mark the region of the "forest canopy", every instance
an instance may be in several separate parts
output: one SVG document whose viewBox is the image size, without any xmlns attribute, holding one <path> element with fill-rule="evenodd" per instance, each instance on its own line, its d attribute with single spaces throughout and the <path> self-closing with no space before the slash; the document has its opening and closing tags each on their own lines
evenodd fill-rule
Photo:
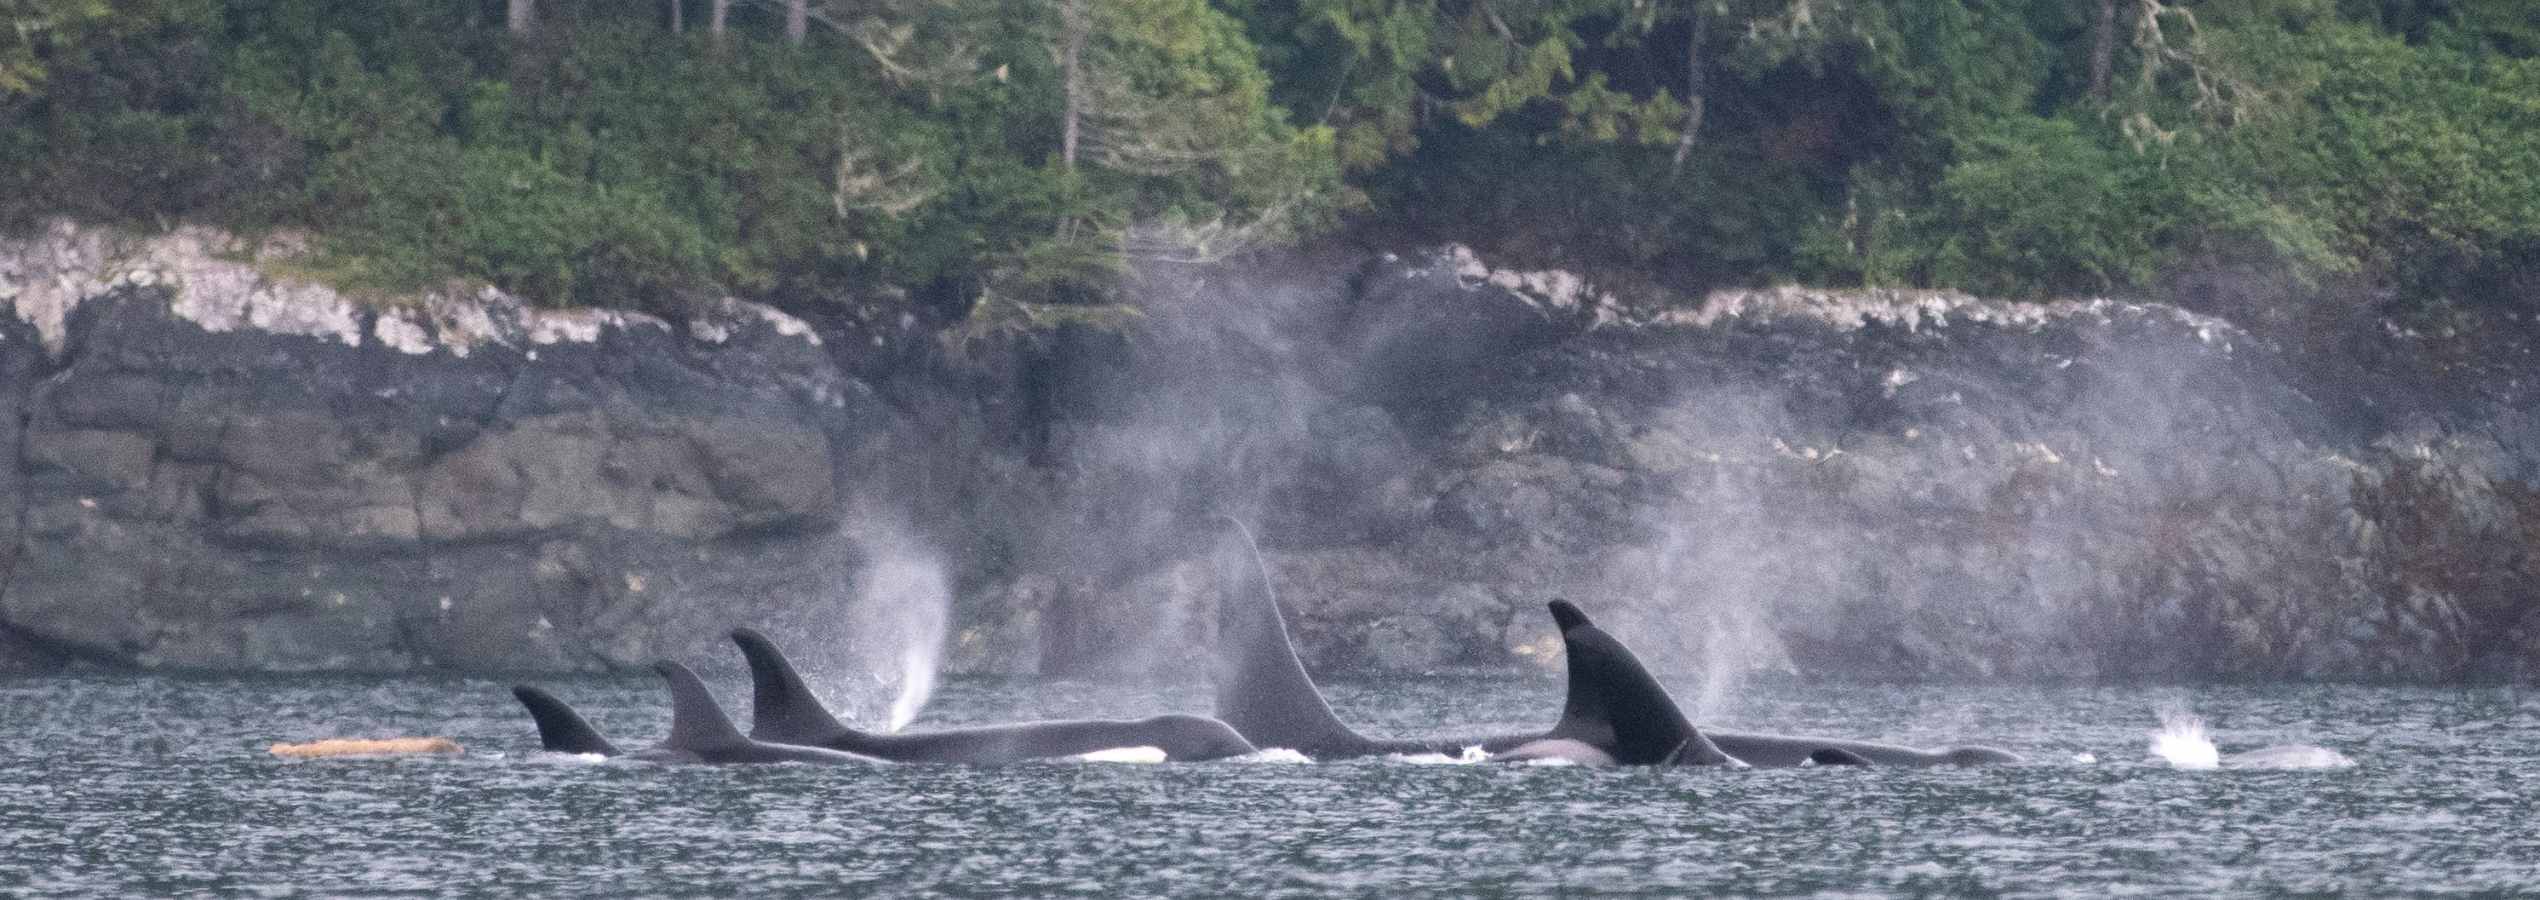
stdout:
<svg viewBox="0 0 2540 900">
<path fill-rule="evenodd" d="M 327 277 L 394 290 L 455 278 L 486 281 L 544 303 L 670 308 L 725 291 L 790 304 L 908 302 L 945 319 L 1106 306 L 1111 272 L 1143 260 L 1190 262 L 1337 234 L 1385 242 L 1459 240 L 1518 261 L 1621 274 L 1680 289 L 1747 283 L 1957 287 L 2013 295 L 2157 292 L 2176 271 L 2229 265 L 2301 285 L 2332 279 L 2382 290 L 2416 305 L 2531 303 L 2540 281 L 2540 24 L 2522 0 L 665 0 L 639 3 L 587 0 L 10 0 L 0 55 L 0 223 L 19 230 L 53 215 L 155 228 L 181 221 L 316 233 Z"/>
</svg>

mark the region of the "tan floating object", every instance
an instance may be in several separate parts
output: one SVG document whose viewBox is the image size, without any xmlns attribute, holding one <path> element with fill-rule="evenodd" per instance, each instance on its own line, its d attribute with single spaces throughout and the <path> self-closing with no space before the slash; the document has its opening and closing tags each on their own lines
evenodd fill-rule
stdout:
<svg viewBox="0 0 2540 900">
<path fill-rule="evenodd" d="M 295 758 L 312 758 L 346 756 L 433 754 L 457 754 L 465 752 L 461 746 L 450 739 L 439 737 L 418 738 L 362 739 L 329 739 L 297 744 L 275 743 L 268 750 L 275 756 Z"/>
</svg>

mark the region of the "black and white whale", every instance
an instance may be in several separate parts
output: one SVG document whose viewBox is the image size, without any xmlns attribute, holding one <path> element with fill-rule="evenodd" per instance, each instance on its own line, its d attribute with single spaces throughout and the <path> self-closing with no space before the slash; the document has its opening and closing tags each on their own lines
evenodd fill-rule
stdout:
<svg viewBox="0 0 2540 900">
<path fill-rule="evenodd" d="M 1595 625 L 1575 605 L 1556 599 L 1548 607 L 1562 633 L 1566 653 L 1567 695 L 1560 720 L 1548 732 L 1491 757 L 1496 761 L 1562 760 L 1582 765 L 1745 765 L 1724 752 L 1688 721 L 1675 701 L 1622 643 Z"/>
<path fill-rule="evenodd" d="M 516 685 L 514 694 L 530 712 L 539 729 L 543 748 L 551 752 L 595 754 L 634 761 L 720 765 L 737 764 L 799 763 L 833 765 L 878 763 L 877 759 L 831 749 L 758 740 L 742 735 L 694 672 L 674 661 L 655 662 L 653 669 L 664 678 L 674 705 L 670 733 L 658 746 L 625 754 L 570 707 L 541 689 Z"/>
<path fill-rule="evenodd" d="M 1491 754 L 1505 751 L 1543 736 L 1542 731 L 1517 734 L 1395 739 L 1370 738 L 1350 728 L 1338 718 L 1301 663 L 1264 570 L 1256 591 L 1229 591 L 1221 602 L 1216 658 L 1214 714 L 1257 747 L 1287 749 L 1321 762 L 1388 754 L 1460 756 L 1470 746 Z"/>
<path fill-rule="evenodd" d="M 1825 766 L 1865 766 L 1874 765 L 1868 760 L 1855 753 L 1836 747 L 1821 747 L 1810 754 L 1807 760 L 1807 764 Z"/>
<path fill-rule="evenodd" d="M 1229 590 L 1221 602 L 1214 714 L 1258 747 L 1289 749 L 1319 761 L 1388 754 L 1460 754 L 1469 747 L 1496 754 L 1544 736 L 1542 732 L 1381 740 L 1362 735 L 1339 720 L 1301 663 L 1257 549 L 1247 529 L 1229 518 L 1251 552 L 1251 590 Z M 1789 767 L 1807 764 L 1822 750 L 1842 751 L 1817 764 L 1840 763 L 1905 766 L 1962 765 L 2021 762 L 2016 753 L 1980 746 L 1922 749 L 1887 743 L 1829 737 L 1709 730 L 1703 733 L 1726 754 L 1756 767 Z"/>
<path fill-rule="evenodd" d="M 765 635 L 746 627 L 730 633 L 747 660 L 752 674 L 754 717 L 751 736 L 760 740 L 830 748 L 897 762 L 1000 764 L 1032 759 L 1074 756 L 1108 750 L 1149 747 L 1162 751 L 1168 761 L 1206 761 L 1246 755 L 1257 749 L 1233 728 L 1217 720 L 1195 715 L 1169 714 L 1134 720 L 1058 720 L 904 733 L 873 733 L 851 728 L 839 721 L 810 689 L 784 654 Z"/>
<path fill-rule="evenodd" d="M 514 696 L 529 711 L 540 735 L 542 747 L 546 752 L 614 757 L 623 754 L 616 746 L 567 704 L 541 688 L 528 685 L 515 685 L 512 689 Z"/>
</svg>

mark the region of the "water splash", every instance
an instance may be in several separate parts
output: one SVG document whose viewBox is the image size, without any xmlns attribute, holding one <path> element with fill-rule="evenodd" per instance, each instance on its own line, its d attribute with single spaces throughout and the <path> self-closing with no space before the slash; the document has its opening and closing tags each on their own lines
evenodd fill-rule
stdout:
<svg viewBox="0 0 2540 900">
<path fill-rule="evenodd" d="M 522 755 L 518 759 L 531 764 L 554 765 L 596 765 L 608 762 L 608 757 L 602 754 L 592 753 L 569 753 L 551 752 L 541 750 Z"/>
<path fill-rule="evenodd" d="M 1391 761 L 1415 765 L 1460 765 L 1487 762 L 1491 756 L 1479 746 L 1467 746 L 1459 754 L 1450 756 L 1442 753 L 1394 754 L 1386 757 Z"/>
<path fill-rule="evenodd" d="M 2208 736 L 2205 722 L 2201 718 L 2183 710 L 2166 710 L 2161 713 L 2162 727 L 2151 735 L 2150 754 L 2174 768 L 2186 770 L 2209 770 L 2220 766 L 2218 750 Z"/>
</svg>

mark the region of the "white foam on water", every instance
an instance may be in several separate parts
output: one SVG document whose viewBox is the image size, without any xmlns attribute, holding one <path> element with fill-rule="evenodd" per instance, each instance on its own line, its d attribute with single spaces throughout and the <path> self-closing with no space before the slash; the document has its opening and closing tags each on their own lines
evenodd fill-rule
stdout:
<svg viewBox="0 0 2540 900">
<path fill-rule="evenodd" d="M 545 751 L 541 750 L 523 755 L 521 759 L 527 762 L 550 765 L 593 765 L 607 762 L 610 757 L 595 753 L 566 753 Z"/>
<path fill-rule="evenodd" d="M 2094 754 L 2087 752 L 2074 754 L 2073 761 L 2079 764 L 2096 764 L 2097 758 Z"/>
<path fill-rule="evenodd" d="M 1487 762 L 1491 757 L 1478 746 L 1467 746 L 1459 754 L 1451 756 L 1444 753 L 1392 754 L 1385 757 L 1390 761 L 1416 765 L 1461 765 Z"/>
<path fill-rule="evenodd" d="M 1229 762 L 1280 764 L 1312 764 L 1314 760 L 1302 753 L 1291 748 L 1264 748 L 1250 754 L 1232 758 Z"/>
<path fill-rule="evenodd" d="M 1080 762 L 1149 764 L 1166 762 L 1168 755 L 1162 748 L 1151 746 L 1131 746 L 1105 749 L 1077 755 L 1071 758 Z"/>
<path fill-rule="evenodd" d="M 2174 710 L 2161 712 L 2162 728 L 2151 735 L 2149 751 L 2152 757 L 2165 762 L 2173 768 L 2185 770 L 2211 770 L 2219 767 L 2219 753 L 2207 734 L 2205 721 L 2191 713 Z"/>
</svg>

